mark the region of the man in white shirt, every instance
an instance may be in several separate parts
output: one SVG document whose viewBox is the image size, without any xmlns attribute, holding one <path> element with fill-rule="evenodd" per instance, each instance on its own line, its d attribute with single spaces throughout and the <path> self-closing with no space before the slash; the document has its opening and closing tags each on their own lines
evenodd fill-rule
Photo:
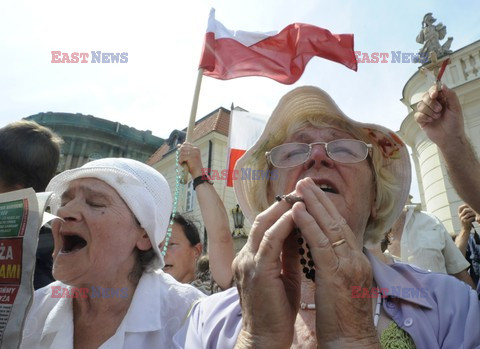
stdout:
<svg viewBox="0 0 480 349">
<path fill-rule="evenodd" d="M 427 212 L 419 210 L 416 205 L 406 205 L 402 214 L 396 222 L 388 235 L 391 243 L 388 247 L 387 253 L 391 254 L 394 259 L 406 263 L 412 264 L 424 269 L 434 272 L 446 273 L 456 277 L 461 280 L 474 287 L 471 279 L 466 270 L 470 265 L 456 246 L 446 229 L 437 217 Z"/>
</svg>

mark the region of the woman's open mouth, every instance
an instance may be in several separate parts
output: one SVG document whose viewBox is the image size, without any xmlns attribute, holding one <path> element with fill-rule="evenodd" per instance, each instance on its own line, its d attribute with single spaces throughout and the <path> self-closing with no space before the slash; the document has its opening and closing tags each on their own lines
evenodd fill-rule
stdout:
<svg viewBox="0 0 480 349">
<path fill-rule="evenodd" d="M 338 191 L 336 189 L 329 185 L 325 184 L 322 184 L 319 186 L 322 191 L 331 193 L 338 194 Z"/>
<path fill-rule="evenodd" d="M 82 236 L 72 234 L 70 235 L 62 235 L 63 245 L 61 252 L 63 254 L 73 253 L 80 250 L 86 246 L 87 244 L 86 240 L 81 237 Z"/>
</svg>

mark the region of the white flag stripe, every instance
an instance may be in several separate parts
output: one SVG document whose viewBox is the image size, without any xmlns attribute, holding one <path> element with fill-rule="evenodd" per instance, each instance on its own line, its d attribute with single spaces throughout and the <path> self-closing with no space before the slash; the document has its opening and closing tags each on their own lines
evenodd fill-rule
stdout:
<svg viewBox="0 0 480 349">
<path fill-rule="evenodd" d="M 216 10 L 212 9 L 209 18 L 208 23 L 207 32 L 211 32 L 215 34 L 215 39 L 229 38 L 237 41 L 246 46 L 250 46 L 255 44 L 271 36 L 278 34 L 278 31 L 260 32 L 251 32 L 240 30 L 231 30 L 227 28 L 220 22 L 215 19 L 215 11 Z"/>
<path fill-rule="evenodd" d="M 229 144 L 229 148 L 247 150 L 256 142 L 262 133 L 268 119 L 268 116 L 242 111 L 232 110 Z"/>
</svg>

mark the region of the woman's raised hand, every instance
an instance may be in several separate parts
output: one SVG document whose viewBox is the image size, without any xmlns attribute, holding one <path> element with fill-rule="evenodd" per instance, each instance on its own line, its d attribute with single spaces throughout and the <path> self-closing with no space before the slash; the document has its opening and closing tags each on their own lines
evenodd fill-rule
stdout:
<svg viewBox="0 0 480 349">
<path fill-rule="evenodd" d="M 319 348 L 327 347 L 358 348 L 367 347 L 380 348 L 375 327 L 373 323 L 372 298 L 353 298 L 352 288 L 371 288 L 373 280 L 371 266 L 362 249 L 363 243 L 359 243 L 355 235 L 327 195 L 309 177 L 298 182 L 296 188 L 296 193 L 303 198 L 303 202 L 295 203 L 292 210 L 293 221 L 300 230 L 305 240 L 309 245 L 316 271 L 315 275 L 316 333 Z"/>
<path fill-rule="evenodd" d="M 237 344 L 237 348 L 290 348 L 293 340 L 295 319 L 298 312 L 300 301 L 300 273 L 296 241 L 293 233 L 294 227 L 291 211 L 291 205 L 283 201 L 274 204 L 268 209 L 257 216 L 250 232 L 248 241 L 234 261 L 233 265 L 234 275 L 239 292 L 242 311 L 242 329 Z"/>
</svg>

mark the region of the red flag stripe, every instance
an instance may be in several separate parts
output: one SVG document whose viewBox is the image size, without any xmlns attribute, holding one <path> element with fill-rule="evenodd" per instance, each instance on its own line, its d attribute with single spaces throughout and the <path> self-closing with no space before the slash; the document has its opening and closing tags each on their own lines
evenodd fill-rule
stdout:
<svg viewBox="0 0 480 349">
<path fill-rule="evenodd" d="M 230 151 L 228 166 L 227 186 L 232 187 L 233 185 L 234 174 L 233 171 L 234 171 L 234 167 L 237 161 L 246 151 L 246 150 L 239 149 L 235 149 L 231 148 Z"/>
</svg>

